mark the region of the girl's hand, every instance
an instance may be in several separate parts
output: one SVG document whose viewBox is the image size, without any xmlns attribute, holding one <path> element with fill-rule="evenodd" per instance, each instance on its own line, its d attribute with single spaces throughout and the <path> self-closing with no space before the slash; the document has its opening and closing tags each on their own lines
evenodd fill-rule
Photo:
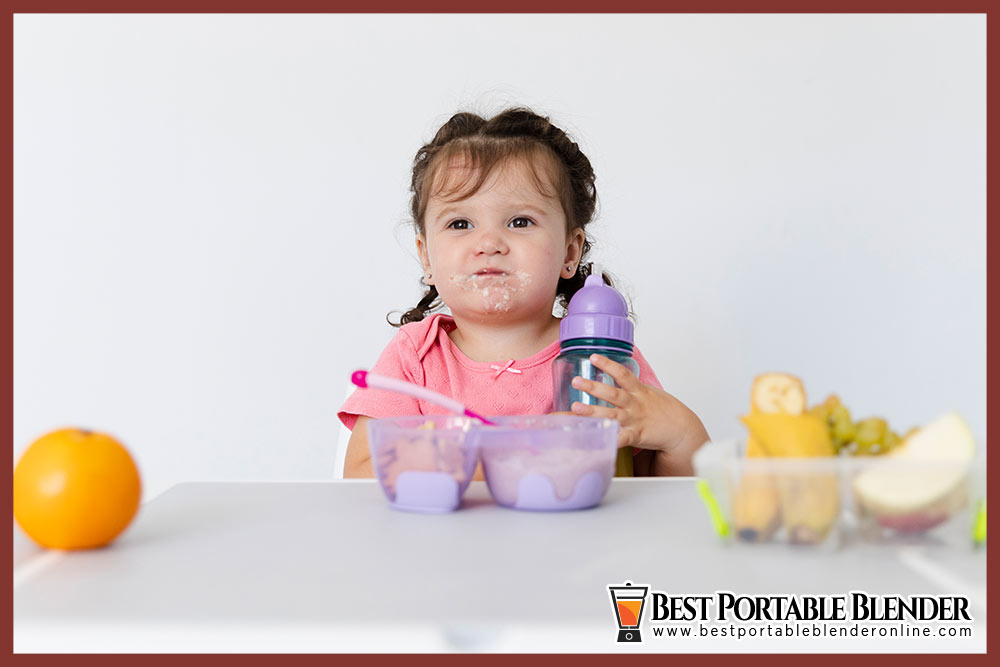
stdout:
<svg viewBox="0 0 1000 667">
<path fill-rule="evenodd" d="M 573 378 L 572 386 L 610 404 L 615 407 L 596 406 L 575 402 L 571 407 L 574 414 L 615 419 L 620 425 L 618 447 L 630 446 L 657 451 L 650 473 L 656 475 L 693 475 L 693 466 L 691 460 L 694 451 L 710 439 L 698 416 L 680 401 L 665 391 L 642 383 L 629 369 L 602 355 L 594 354 L 590 358 L 593 365 L 611 376 L 619 386 L 614 386 L 578 377 Z"/>
</svg>

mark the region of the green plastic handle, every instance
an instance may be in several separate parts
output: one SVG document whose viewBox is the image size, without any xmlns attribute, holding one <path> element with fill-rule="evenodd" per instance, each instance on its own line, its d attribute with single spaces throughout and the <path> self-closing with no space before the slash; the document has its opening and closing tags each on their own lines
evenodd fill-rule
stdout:
<svg viewBox="0 0 1000 667">
<path fill-rule="evenodd" d="M 729 526 L 707 482 L 703 479 L 699 479 L 696 484 L 697 490 L 708 511 L 715 530 L 719 537 L 727 537 L 729 534 Z"/>
<path fill-rule="evenodd" d="M 980 499 L 977 504 L 977 509 L 975 519 L 973 525 L 972 535 L 974 544 L 979 545 L 986 543 L 986 536 L 987 532 L 986 525 L 987 510 L 985 500 Z"/>
</svg>

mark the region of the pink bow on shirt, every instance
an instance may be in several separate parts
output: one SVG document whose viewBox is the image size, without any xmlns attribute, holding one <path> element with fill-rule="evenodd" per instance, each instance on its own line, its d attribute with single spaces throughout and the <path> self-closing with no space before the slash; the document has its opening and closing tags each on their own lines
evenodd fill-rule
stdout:
<svg viewBox="0 0 1000 667">
<path fill-rule="evenodd" d="M 495 364 L 491 364 L 492 369 L 496 370 L 494 377 L 494 379 L 498 378 L 505 371 L 516 374 L 520 374 L 523 372 L 521 370 L 512 368 L 511 367 L 515 360 L 511 359 L 512 360 L 507 361 L 504 366 L 500 366 Z"/>
</svg>

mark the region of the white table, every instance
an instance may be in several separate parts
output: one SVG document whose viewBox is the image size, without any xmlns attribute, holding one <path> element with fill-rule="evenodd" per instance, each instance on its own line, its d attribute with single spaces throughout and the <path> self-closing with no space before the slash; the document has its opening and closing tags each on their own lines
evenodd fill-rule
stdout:
<svg viewBox="0 0 1000 667">
<path fill-rule="evenodd" d="M 902 552 L 886 548 L 855 548 L 826 552 L 775 545 L 748 547 L 722 545 L 716 540 L 691 478 L 615 480 L 601 507 L 566 514 L 511 511 L 494 505 L 483 482 L 471 484 L 461 510 L 442 516 L 391 511 L 374 481 L 307 483 L 180 483 L 144 506 L 131 527 L 110 548 L 86 552 L 41 552 L 23 538 L 15 541 L 14 651 L 186 652 L 469 651 L 593 652 L 985 652 L 985 551 Z M 626 579 L 669 593 L 710 594 L 723 589 L 740 594 L 844 594 L 857 589 L 873 594 L 967 594 L 973 599 L 974 637 L 953 639 L 791 638 L 784 639 L 656 638 L 645 620 L 641 644 L 620 644 L 607 585 L 621 585 Z"/>
</svg>

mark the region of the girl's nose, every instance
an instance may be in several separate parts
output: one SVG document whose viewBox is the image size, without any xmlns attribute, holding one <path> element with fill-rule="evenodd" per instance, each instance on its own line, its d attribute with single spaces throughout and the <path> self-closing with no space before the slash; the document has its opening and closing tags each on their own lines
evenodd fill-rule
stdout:
<svg viewBox="0 0 1000 667">
<path fill-rule="evenodd" d="M 492 232 L 484 232 L 481 236 L 477 244 L 477 251 L 480 253 L 489 254 L 506 253 L 507 249 L 506 245 L 501 237 Z"/>
</svg>

